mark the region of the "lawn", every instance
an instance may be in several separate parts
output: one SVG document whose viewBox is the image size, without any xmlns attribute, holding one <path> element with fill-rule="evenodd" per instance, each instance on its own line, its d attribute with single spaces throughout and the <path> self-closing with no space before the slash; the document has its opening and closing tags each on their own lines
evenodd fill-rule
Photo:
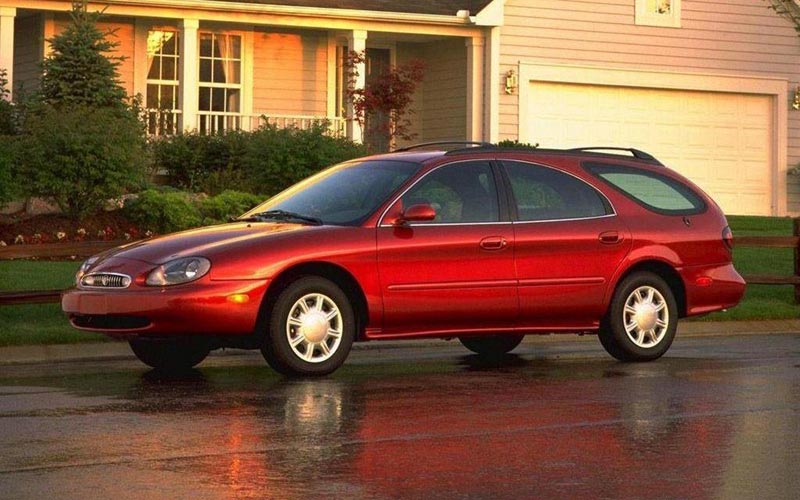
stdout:
<svg viewBox="0 0 800 500">
<path fill-rule="evenodd" d="M 9 345 L 87 342 L 106 340 L 104 336 L 79 332 L 72 329 L 61 312 L 59 304 L 42 304 L 44 305 L 0 306 L 0 346 Z M 75 261 L 63 262 L 39 261 L 0 261 L 0 290 L 49 289 L 67 288 L 72 284 L 74 274 L 80 263 Z M 705 321 L 716 320 L 750 320 L 800 318 L 800 306 L 794 305 L 792 286 L 750 285 L 744 300 L 739 306 L 727 312 L 711 314 L 700 319 Z M 764 274 L 791 275 L 793 271 L 793 249 L 770 249 L 737 247 L 734 251 L 734 263 L 741 274 Z M 783 218 L 730 216 L 729 221 L 735 236 L 771 236 L 792 235 L 792 219 Z"/>
<path fill-rule="evenodd" d="M 80 332 L 71 328 L 60 308 L 60 304 L 36 304 L 28 305 L 0 306 L 0 346 L 15 345 L 90 342 L 104 340 L 108 337 L 96 334 Z M 64 262 L 19 260 L 21 261 L 0 261 L 0 290 L 6 291 L 13 290 L 61 289 L 70 287 L 74 281 L 74 275 L 81 262 L 70 261 Z"/>
</svg>

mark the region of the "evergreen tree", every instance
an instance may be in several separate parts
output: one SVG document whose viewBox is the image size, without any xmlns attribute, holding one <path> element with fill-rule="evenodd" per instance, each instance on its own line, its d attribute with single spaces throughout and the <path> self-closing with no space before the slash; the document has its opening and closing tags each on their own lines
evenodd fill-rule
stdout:
<svg viewBox="0 0 800 500">
<path fill-rule="evenodd" d="M 86 0 L 72 2 L 71 22 L 64 31 L 48 40 L 52 48 L 52 54 L 43 61 L 42 68 L 41 94 L 45 102 L 54 105 L 85 105 L 99 107 L 122 107 L 126 105 L 126 92 L 120 84 L 117 69 L 123 57 L 108 56 L 120 43 L 107 40 L 106 36 L 113 33 L 104 33 L 98 29 L 97 22 L 101 16 L 102 12 L 89 12 Z"/>
</svg>

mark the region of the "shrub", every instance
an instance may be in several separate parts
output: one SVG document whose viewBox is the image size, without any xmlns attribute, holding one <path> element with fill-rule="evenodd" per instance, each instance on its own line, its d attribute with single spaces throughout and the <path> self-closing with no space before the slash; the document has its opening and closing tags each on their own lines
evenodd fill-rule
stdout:
<svg viewBox="0 0 800 500">
<path fill-rule="evenodd" d="M 202 135 L 195 132 L 155 139 L 151 144 L 155 169 L 166 170 L 171 186 L 198 192 L 202 191 L 213 194 L 229 189 L 242 189 L 241 184 L 246 184 L 241 171 L 241 158 L 244 152 L 248 134 L 243 132 L 231 132 L 219 135 Z"/>
<path fill-rule="evenodd" d="M 232 217 L 237 217 L 260 203 L 263 199 L 263 197 L 249 193 L 227 190 L 216 196 L 205 199 L 200 202 L 200 211 L 203 217 L 203 224 L 209 224 L 226 222 Z"/>
<path fill-rule="evenodd" d="M 12 171 L 14 159 L 14 136 L 4 136 L 0 135 L 0 207 L 12 200 L 15 194 L 15 184 L 13 181 Z"/>
<path fill-rule="evenodd" d="M 155 231 L 162 234 L 199 226 L 202 220 L 200 212 L 194 203 L 189 193 L 173 190 L 165 190 L 147 189 L 136 198 L 126 203 L 123 209 L 125 216 L 144 230 Z"/>
<path fill-rule="evenodd" d="M 293 128 L 283 129 L 268 125 L 253 132 L 229 132 L 224 134 L 207 136 L 196 133 L 190 133 L 157 139 L 152 144 L 154 168 L 166 170 L 171 186 L 198 192 L 205 192 L 213 195 L 229 190 L 273 194 L 332 164 L 365 155 L 366 148 L 343 138 L 330 137 L 324 125 L 305 130 Z"/>
<path fill-rule="evenodd" d="M 539 143 L 534 144 L 522 142 L 515 140 L 506 139 L 498 142 L 497 145 L 498 147 L 512 149 L 535 149 L 539 147 Z"/>
<path fill-rule="evenodd" d="M 142 128 L 135 115 L 126 109 L 80 106 L 58 109 L 44 104 L 27 117 L 19 145 L 24 154 L 17 155 L 21 178 L 25 179 L 25 194 L 52 199 L 64 213 L 76 220 L 98 211 L 109 198 L 115 198 L 141 185 L 147 160 Z"/>
<path fill-rule="evenodd" d="M 246 152 L 243 158 L 243 168 L 251 184 L 247 190 L 251 192 L 257 192 L 273 195 L 330 165 L 362 156 L 367 153 L 366 147 L 343 138 L 332 137 L 326 134 L 326 128 L 322 125 L 303 130 L 294 128 L 281 129 L 268 125 L 252 133 L 250 139 L 246 144 Z"/>
<path fill-rule="evenodd" d="M 0 136 L 14 134 L 16 131 L 16 114 L 14 105 L 9 101 L 10 91 L 8 88 L 7 69 L 0 68 Z"/>
</svg>

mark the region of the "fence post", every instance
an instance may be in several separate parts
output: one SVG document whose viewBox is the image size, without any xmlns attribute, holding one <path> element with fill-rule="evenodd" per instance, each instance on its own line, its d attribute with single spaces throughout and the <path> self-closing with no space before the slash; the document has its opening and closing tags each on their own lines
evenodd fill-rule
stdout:
<svg viewBox="0 0 800 500">
<path fill-rule="evenodd" d="M 800 239 L 794 248 L 794 276 L 796 280 L 800 279 Z M 793 218 L 793 236 L 797 237 L 800 236 L 800 218 Z M 796 304 L 800 304 L 800 284 L 796 281 L 794 285 L 794 295 Z"/>
</svg>

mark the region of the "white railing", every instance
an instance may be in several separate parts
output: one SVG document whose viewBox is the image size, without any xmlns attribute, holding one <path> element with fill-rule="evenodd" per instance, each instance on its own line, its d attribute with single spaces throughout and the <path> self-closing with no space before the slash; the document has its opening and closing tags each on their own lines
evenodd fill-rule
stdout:
<svg viewBox="0 0 800 500">
<path fill-rule="evenodd" d="M 173 135 L 180 130 L 180 120 L 181 110 L 154 109 L 144 109 L 147 134 L 151 136 L 164 136 Z"/>
<path fill-rule="evenodd" d="M 268 113 L 259 113 L 249 114 L 200 111 L 198 115 L 197 130 L 203 134 L 210 134 L 222 132 L 228 130 L 255 130 L 267 123 L 280 129 L 287 128 L 296 128 L 305 130 L 317 126 L 327 127 L 330 134 L 336 136 L 345 136 L 345 118 L 302 115 L 284 115 Z"/>
</svg>

